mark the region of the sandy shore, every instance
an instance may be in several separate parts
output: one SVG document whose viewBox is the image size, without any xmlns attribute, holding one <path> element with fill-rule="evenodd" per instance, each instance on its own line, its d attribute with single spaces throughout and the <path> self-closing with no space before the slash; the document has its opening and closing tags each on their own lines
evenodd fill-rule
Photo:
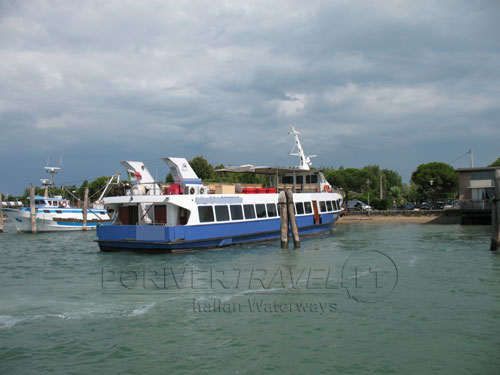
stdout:
<svg viewBox="0 0 500 375">
<path fill-rule="evenodd" d="M 436 215 L 414 216 L 404 216 L 400 215 L 394 216 L 389 216 L 375 215 L 371 216 L 353 215 L 344 216 L 337 222 L 342 223 L 367 223 L 371 222 L 378 223 L 415 223 L 424 224 L 428 223 L 439 224 L 455 224 L 459 223 L 458 219 L 460 218 L 455 217 L 445 217 Z"/>
</svg>

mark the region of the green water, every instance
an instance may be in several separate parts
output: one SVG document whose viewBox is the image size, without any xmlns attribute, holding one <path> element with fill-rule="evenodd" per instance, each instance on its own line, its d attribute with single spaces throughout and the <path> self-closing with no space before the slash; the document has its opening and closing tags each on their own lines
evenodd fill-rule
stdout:
<svg viewBox="0 0 500 375">
<path fill-rule="evenodd" d="M 404 224 L 339 223 L 331 234 L 303 240 L 301 250 L 281 250 L 278 243 L 233 247 L 219 250 L 157 255 L 127 253 L 101 253 L 94 242 L 95 232 L 17 235 L 9 223 L 0 239 L 0 374 L 74 374 L 107 373 L 142 374 L 419 374 L 496 374 L 500 366 L 500 256 L 489 252 L 489 227 Z"/>
</svg>

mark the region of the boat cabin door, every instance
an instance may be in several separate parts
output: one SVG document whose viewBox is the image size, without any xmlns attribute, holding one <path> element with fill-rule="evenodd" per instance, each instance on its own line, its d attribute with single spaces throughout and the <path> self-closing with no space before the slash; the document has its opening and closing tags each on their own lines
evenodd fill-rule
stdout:
<svg viewBox="0 0 500 375">
<path fill-rule="evenodd" d="M 317 201 L 313 200 L 312 202 L 314 217 L 314 224 L 320 224 L 320 218 L 318 208 Z"/>
</svg>

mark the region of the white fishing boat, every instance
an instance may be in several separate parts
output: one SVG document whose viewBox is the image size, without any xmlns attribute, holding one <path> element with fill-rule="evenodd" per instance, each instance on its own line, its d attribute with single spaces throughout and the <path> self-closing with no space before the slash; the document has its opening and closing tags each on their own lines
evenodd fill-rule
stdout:
<svg viewBox="0 0 500 375">
<path fill-rule="evenodd" d="M 223 168 L 219 172 L 252 173 L 267 175 L 270 183 L 265 187 L 244 187 L 239 184 L 225 185 L 215 190 L 203 183 L 185 159 L 171 157 L 162 159 L 168 166 L 175 182 L 163 190 L 154 180 L 143 162 L 122 161 L 134 184 L 125 196 L 105 197 L 102 204 L 118 213 L 112 225 L 97 226 L 97 241 L 102 251 L 128 250 L 169 252 L 183 249 L 217 247 L 244 243 L 275 240 L 280 239 L 280 219 L 277 206 L 279 191 L 292 188 L 297 226 L 300 235 L 314 235 L 330 231 L 342 212 L 342 195 L 334 191 L 321 172 L 310 169 L 312 156 L 305 155 L 299 140 L 297 131 L 292 127 L 297 149 L 296 155 L 300 157 L 300 166 L 293 168 L 257 167 L 250 165 Z"/>
<path fill-rule="evenodd" d="M 36 232 L 68 231 L 83 230 L 83 209 L 71 206 L 69 201 L 60 196 L 49 197 L 49 189 L 54 186 L 54 177 L 61 169 L 60 167 L 45 167 L 46 172 L 50 174 L 50 178 L 41 180 L 42 184 L 45 188 L 44 196 L 35 195 L 34 199 L 36 222 Z M 18 233 L 32 233 L 31 214 L 30 207 L 24 207 L 14 208 L 8 207 L 2 209 L 15 225 Z M 102 206 L 95 205 L 91 208 L 87 209 L 87 218 L 86 229 L 96 229 L 98 224 L 111 224 L 111 218 L 106 209 Z M 111 180 L 110 180 L 106 187 L 110 186 Z"/>
</svg>

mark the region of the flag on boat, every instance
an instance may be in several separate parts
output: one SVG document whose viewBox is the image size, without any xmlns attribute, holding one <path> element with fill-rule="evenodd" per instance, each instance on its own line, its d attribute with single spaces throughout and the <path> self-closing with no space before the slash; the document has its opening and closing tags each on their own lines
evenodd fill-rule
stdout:
<svg viewBox="0 0 500 375">
<path fill-rule="evenodd" d="M 132 170 L 127 170 L 130 180 L 133 182 L 141 181 L 142 180 L 142 176 L 141 176 L 140 172 Z"/>
</svg>

